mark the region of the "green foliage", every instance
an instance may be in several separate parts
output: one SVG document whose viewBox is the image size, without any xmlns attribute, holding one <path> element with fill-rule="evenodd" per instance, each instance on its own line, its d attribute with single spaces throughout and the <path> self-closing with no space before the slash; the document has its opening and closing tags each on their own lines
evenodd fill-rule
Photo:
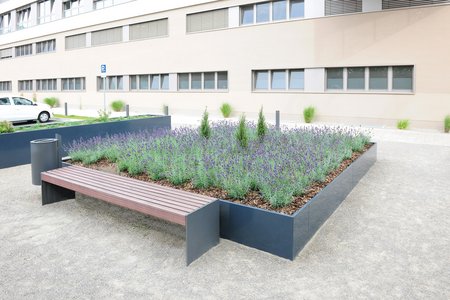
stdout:
<svg viewBox="0 0 450 300">
<path fill-rule="evenodd" d="M 409 125 L 409 120 L 407 119 L 402 119 L 397 122 L 397 128 L 401 130 L 405 130 L 408 129 L 408 128 L 410 124 Z"/>
<path fill-rule="evenodd" d="M 268 130 L 267 125 L 265 121 L 265 118 L 263 114 L 263 109 L 262 106 L 259 112 L 257 125 L 256 132 L 257 130 L 257 135 L 260 140 L 263 140 Z"/>
<path fill-rule="evenodd" d="M 98 119 L 97 117 L 96 121 L 103 122 L 107 122 L 109 119 L 111 112 L 108 112 L 103 110 L 99 110 L 98 113 Z"/>
<path fill-rule="evenodd" d="M 448 133 L 450 132 L 450 115 L 448 115 L 445 117 L 444 124 L 444 130 L 447 134 Z"/>
<path fill-rule="evenodd" d="M 304 120 L 307 123 L 311 123 L 314 118 L 315 114 L 315 108 L 312 106 L 308 106 L 310 107 L 306 107 L 303 112 Z"/>
<path fill-rule="evenodd" d="M 226 118 L 230 117 L 231 113 L 232 113 L 232 109 L 231 105 L 227 103 L 223 103 L 220 108 L 222 114 L 224 118 Z"/>
<path fill-rule="evenodd" d="M 205 110 L 203 114 L 202 121 L 199 129 L 200 131 L 200 135 L 207 139 L 209 139 L 211 135 L 211 129 L 208 118 L 209 118 L 209 115 L 206 109 Z"/>
<path fill-rule="evenodd" d="M 59 99 L 55 97 L 48 97 L 43 100 L 43 102 L 53 108 L 59 106 Z"/>
<path fill-rule="evenodd" d="M 124 110 L 125 108 L 126 103 L 124 101 L 120 100 L 116 100 L 112 102 L 111 103 L 110 105 L 112 110 L 116 112 L 120 112 Z"/>
<path fill-rule="evenodd" d="M 239 121 L 238 127 L 236 131 L 236 138 L 239 144 L 242 148 L 247 148 L 248 146 L 249 138 L 249 134 L 246 125 L 245 121 L 245 116 L 246 115 L 242 114 Z"/>
<path fill-rule="evenodd" d="M 0 133 L 10 133 L 14 132 L 14 128 L 11 122 L 5 121 L 1 121 L 0 124 Z"/>
</svg>

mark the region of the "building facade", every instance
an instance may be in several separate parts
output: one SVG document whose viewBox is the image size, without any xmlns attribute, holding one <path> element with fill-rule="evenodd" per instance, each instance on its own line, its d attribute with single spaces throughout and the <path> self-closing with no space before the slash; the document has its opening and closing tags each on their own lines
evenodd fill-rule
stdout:
<svg viewBox="0 0 450 300">
<path fill-rule="evenodd" d="M 102 109 L 105 94 L 108 102 L 119 99 L 129 103 L 133 111 L 160 113 L 163 105 L 168 105 L 172 113 L 199 115 L 207 107 L 212 114 L 219 114 L 220 104 L 230 102 L 236 114 L 243 112 L 253 118 L 262 105 L 269 116 L 279 109 L 284 119 L 301 120 L 303 108 L 313 105 L 316 109 L 318 121 L 354 124 L 394 126 L 399 119 L 409 119 L 413 128 L 442 128 L 445 115 L 450 114 L 450 78 L 447 74 L 450 49 L 450 1 L 352 0 L 278 0 L 261 2 L 244 0 L 167 0 L 163 1 L 129 0 L 33 0 L 0 1 L 0 93 L 15 93 L 39 100 L 53 95 L 74 108 Z M 106 65 L 106 79 L 101 74 L 101 64 Z"/>
</svg>

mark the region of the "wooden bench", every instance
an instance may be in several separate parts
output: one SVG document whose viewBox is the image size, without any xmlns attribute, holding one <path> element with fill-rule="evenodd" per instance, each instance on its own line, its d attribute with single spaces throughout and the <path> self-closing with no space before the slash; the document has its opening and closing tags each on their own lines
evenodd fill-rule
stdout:
<svg viewBox="0 0 450 300">
<path fill-rule="evenodd" d="M 189 264 L 211 248 L 219 243 L 219 201 L 213 198 L 183 191 L 117 175 L 77 166 L 69 166 L 41 173 L 42 183 L 42 205 L 44 205 L 75 198 L 75 192 L 152 216 L 185 226 L 186 230 L 186 263 Z"/>
</svg>

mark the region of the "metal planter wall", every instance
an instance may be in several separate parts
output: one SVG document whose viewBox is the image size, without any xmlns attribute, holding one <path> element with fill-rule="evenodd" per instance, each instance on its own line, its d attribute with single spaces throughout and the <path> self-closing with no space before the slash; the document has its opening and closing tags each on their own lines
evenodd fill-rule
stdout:
<svg viewBox="0 0 450 300">
<path fill-rule="evenodd" d="M 337 208 L 365 174 L 377 160 L 377 145 L 375 144 L 362 155 L 311 200 L 293 215 L 286 215 L 257 208 L 220 200 L 220 227 L 221 237 L 285 258 L 293 260 L 322 225 Z"/>
<path fill-rule="evenodd" d="M 147 118 L 126 120 L 115 121 L 85 125 L 55 128 L 39 130 L 20 132 L 5 134 L 0 134 L 0 168 L 7 168 L 30 163 L 30 141 L 45 138 L 51 138 L 58 134 L 62 136 L 63 147 L 69 144 L 73 141 L 81 138 L 85 139 L 97 136 L 103 136 L 131 132 L 138 132 L 144 130 L 153 130 L 163 128 L 171 128 L 171 116 L 156 116 Z"/>
</svg>

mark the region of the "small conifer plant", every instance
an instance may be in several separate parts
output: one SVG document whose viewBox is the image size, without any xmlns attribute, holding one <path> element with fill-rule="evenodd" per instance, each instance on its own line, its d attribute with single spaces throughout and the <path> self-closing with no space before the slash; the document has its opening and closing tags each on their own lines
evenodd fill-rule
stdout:
<svg viewBox="0 0 450 300">
<path fill-rule="evenodd" d="M 236 133 L 236 137 L 239 144 L 242 148 L 247 148 L 248 146 L 249 138 L 247 128 L 245 122 L 245 116 L 246 115 L 242 114 L 239 121 L 238 127 Z"/>
<path fill-rule="evenodd" d="M 257 126 L 257 135 L 260 141 L 262 141 L 268 130 L 263 112 L 263 108 L 262 106 L 259 112 Z"/>
<path fill-rule="evenodd" d="M 211 135 L 211 129 L 208 118 L 209 116 L 209 115 L 206 108 L 203 114 L 202 121 L 200 127 L 200 135 L 207 139 L 209 139 Z"/>
<path fill-rule="evenodd" d="M 444 129 L 445 133 L 449 133 L 450 131 L 450 115 L 448 115 L 445 117 L 444 124 Z"/>
</svg>

